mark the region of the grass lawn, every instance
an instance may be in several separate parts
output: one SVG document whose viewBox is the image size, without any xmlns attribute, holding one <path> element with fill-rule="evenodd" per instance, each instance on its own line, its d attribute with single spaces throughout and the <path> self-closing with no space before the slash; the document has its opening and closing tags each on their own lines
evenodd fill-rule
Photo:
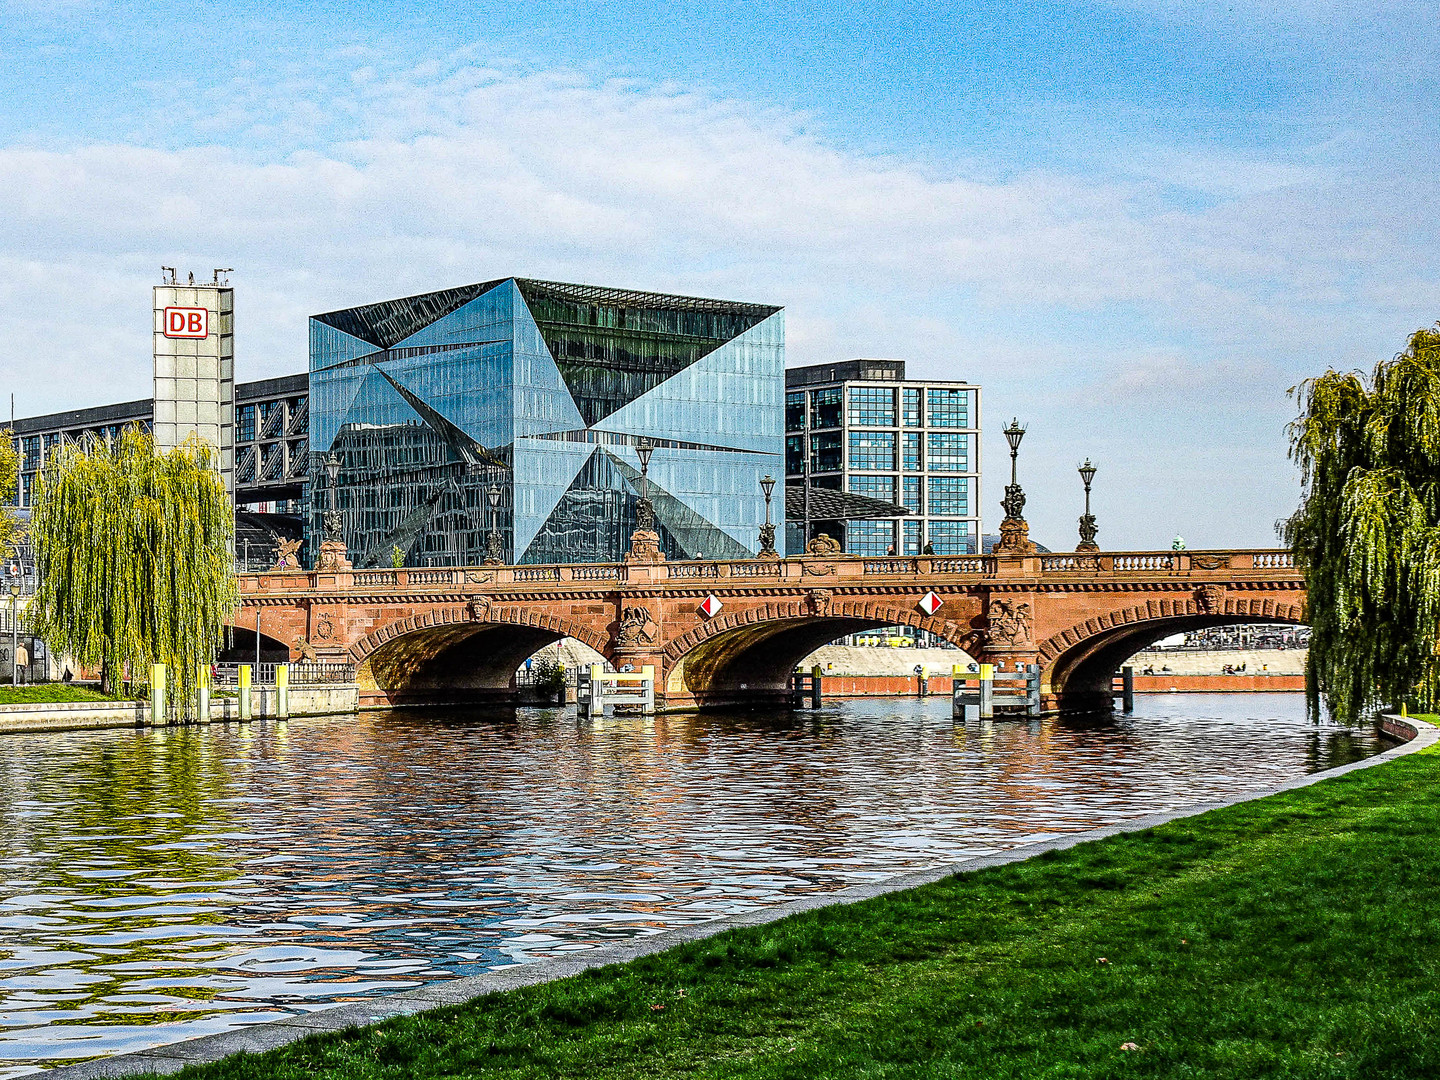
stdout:
<svg viewBox="0 0 1440 1080">
<path fill-rule="evenodd" d="M 0 686 L 0 705 L 66 702 L 99 701 L 112 701 L 117 699 L 90 687 L 61 683 L 44 683 L 40 684 L 13 686 L 6 684 Z"/>
<path fill-rule="evenodd" d="M 186 1078 L 664 1077 L 867 1078 L 1293 1077 L 1440 1078 L 1440 754 L 1426 752 L 1284 795 L 859 904 L 800 915 L 772 925 L 740 930 L 634 962 L 445 1009 L 183 1071 Z"/>
</svg>

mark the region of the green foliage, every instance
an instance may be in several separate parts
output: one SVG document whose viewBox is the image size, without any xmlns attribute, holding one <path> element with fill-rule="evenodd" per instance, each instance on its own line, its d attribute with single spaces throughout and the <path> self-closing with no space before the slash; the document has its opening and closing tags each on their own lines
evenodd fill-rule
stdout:
<svg viewBox="0 0 1440 1080">
<path fill-rule="evenodd" d="M 30 609 L 35 628 L 56 654 L 68 655 L 81 665 L 101 668 L 111 685 L 127 666 L 136 683 L 148 683 L 151 663 L 165 663 L 179 701 L 193 692 L 200 667 L 211 664 L 227 619 L 234 613 L 236 590 L 230 548 L 234 518 L 226 492 L 212 467 L 209 446 L 196 440 L 165 454 L 157 453 L 152 437 L 135 427 L 127 427 L 113 443 L 59 446 L 47 461 L 37 488 L 31 524 L 40 584 Z"/>
<path fill-rule="evenodd" d="M 1440 329 L 1415 332 L 1403 354 L 1377 365 L 1368 386 L 1360 373 L 1328 372 L 1295 388 L 1302 407 L 1290 428 L 1291 454 L 1302 470 L 1303 496 L 1299 508 L 1280 530 L 1305 575 L 1312 632 L 1306 684 L 1313 713 L 1322 694 L 1334 715 L 1350 722 L 1379 706 L 1412 698 L 1428 709 L 1440 702 L 1440 501 Z"/>
<path fill-rule="evenodd" d="M 558 691 L 564 688 L 566 684 L 566 674 L 565 667 L 556 659 L 552 657 L 546 657 L 535 661 L 535 686 L 552 691 Z"/>
<path fill-rule="evenodd" d="M 18 489 L 20 457 L 15 445 L 13 430 L 0 431 L 0 504 L 6 504 L 14 497 Z M 9 505 L 0 505 L 0 557 L 8 555 L 24 536 L 24 527 Z"/>
<path fill-rule="evenodd" d="M 265 1054 L 244 1054 L 184 1069 L 181 1080 L 416 1080 L 462 1077 L 711 1078 L 958 1080 L 1096 1079 L 1128 1076 L 1396 1080 L 1440 1075 L 1440 1007 L 1435 942 L 1440 929 L 1439 755 L 1426 752 L 1293 792 L 859 903 L 806 912 L 771 924 L 737 929 L 633 961 L 363 1028 L 316 1036 Z"/>
<path fill-rule="evenodd" d="M 392 568 L 403 568 L 405 559 L 405 551 L 397 545 L 393 545 L 391 554 L 392 564 Z"/>
</svg>

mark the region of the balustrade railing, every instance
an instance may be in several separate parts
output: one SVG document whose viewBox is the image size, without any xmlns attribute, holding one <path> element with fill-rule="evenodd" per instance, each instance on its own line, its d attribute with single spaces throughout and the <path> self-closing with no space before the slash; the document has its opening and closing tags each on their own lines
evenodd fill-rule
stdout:
<svg viewBox="0 0 1440 1080">
<path fill-rule="evenodd" d="M 1258 552 L 1253 555 L 1253 567 L 1257 569 L 1271 569 L 1294 568 L 1295 564 L 1293 552 Z"/>
<path fill-rule="evenodd" d="M 355 682 L 356 665 L 341 662 L 301 661 L 288 664 L 290 686 Z M 263 662 L 257 665 L 251 663 L 253 685 L 264 686 L 275 686 L 277 662 Z M 238 672 L 241 665 L 237 663 L 214 664 L 214 684 L 218 686 L 234 686 L 238 684 Z"/>
<path fill-rule="evenodd" d="M 932 558 L 931 563 L 932 571 L 938 573 L 971 573 L 990 574 L 996 572 L 996 562 L 994 558 L 989 556 L 972 556 L 955 558 Z"/>
<path fill-rule="evenodd" d="M 395 571 L 356 571 L 353 576 L 354 585 L 365 586 L 393 586 L 397 584 L 397 577 Z"/>
<path fill-rule="evenodd" d="M 668 564 L 669 576 L 674 579 L 718 577 L 718 564 L 710 562 L 681 562 Z"/>
<path fill-rule="evenodd" d="M 779 559 L 759 560 L 751 562 L 737 562 L 729 564 L 729 572 L 731 577 L 759 577 L 778 576 L 782 573 Z"/>
<path fill-rule="evenodd" d="M 1111 557 L 1111 568 L 1116 571 L 1157 570 L 1169 570 L 1175 568 L 1176 556 L 1168 553 L 1160 554 L 1133 554 L 1115 555 Z"/>
<path fill-rule="evenodd" d="M 621 576 L 622 567 L 617 564 L 586 564 L 574 566 L 571 572 L 571 579 L 579 581 L 608 580 L 618 580 Z"/>
<path fill-rule="evenodd" d="M 560 570 L 558 566 L 523 566 L 513 568 L 513 581 L 521 582 L 560 581 Z"/>
<path fill-rule="evenodd" d="M 411 570 L 407 572 L 407 580 L 410 585 L 420 585 L 451 584 L 454 580 L 454 572 L 448 569 L 433 569 L 429 570 Z"/>
</svg>

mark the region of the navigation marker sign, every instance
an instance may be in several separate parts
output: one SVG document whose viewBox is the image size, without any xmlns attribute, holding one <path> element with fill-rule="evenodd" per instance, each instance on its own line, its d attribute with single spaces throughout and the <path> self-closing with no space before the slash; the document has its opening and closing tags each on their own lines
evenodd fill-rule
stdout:
<svg viewBox="0 0 1440 1080">
<path fill-rule="evenodd" d="M 918 605 L 923 612 L 928 616 L 933 616 L 942 606 L 943 602 L 939 596 L 933 591 L 928 591 L 920 600 Z"/>
<path fill-rule="evenodd" d="M 699 605 L 700 612 L 707 618 L 712 618 L 722 609 L 723 604 L 713 593 L 708 595 L 704 601 Z"/>
</svg>

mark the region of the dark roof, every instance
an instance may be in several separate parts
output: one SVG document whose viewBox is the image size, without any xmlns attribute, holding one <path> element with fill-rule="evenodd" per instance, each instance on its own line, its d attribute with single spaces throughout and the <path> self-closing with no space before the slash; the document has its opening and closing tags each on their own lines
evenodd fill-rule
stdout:
<svg viewBox="0 0 1440 1080">
<path fill-rule="evenodd" d="M 787 387 L 812 385 L 839 382 L 875 380 L 882 381 L 904 381 L 906 377 L 906 366 L 903 360 L 856 359 L 847 361 L 787 368 L 785 375 Z"/>
<path fill-rule="evenodd" d="M 907 516 L 910 512 L 903 506 L 840 490 L 811 486 L 810 491 L 810 517 L 811 521 L 860 519 Z M 804 518 L 804 484 L 787 484 L 785 490 L 786 520 L 801 522 Z"/>
<path fill-rule="evenodd" d="M 35 417 L 17 419 L 12 427 L 16 435 L 24 435 L 72 427 L 90 427 L 128 422 L 136 420 L 150 420 L 153 413 L 152 398 L 134 401 L 67 411 Z"/>
<path fill-rule="evenodd" d="M 235 393 L 236 401 L 245 401 L 308 393 L 309 373 L 300 373 L 291 375 L 277 377 L 236 384 Z"/>
</svg>

